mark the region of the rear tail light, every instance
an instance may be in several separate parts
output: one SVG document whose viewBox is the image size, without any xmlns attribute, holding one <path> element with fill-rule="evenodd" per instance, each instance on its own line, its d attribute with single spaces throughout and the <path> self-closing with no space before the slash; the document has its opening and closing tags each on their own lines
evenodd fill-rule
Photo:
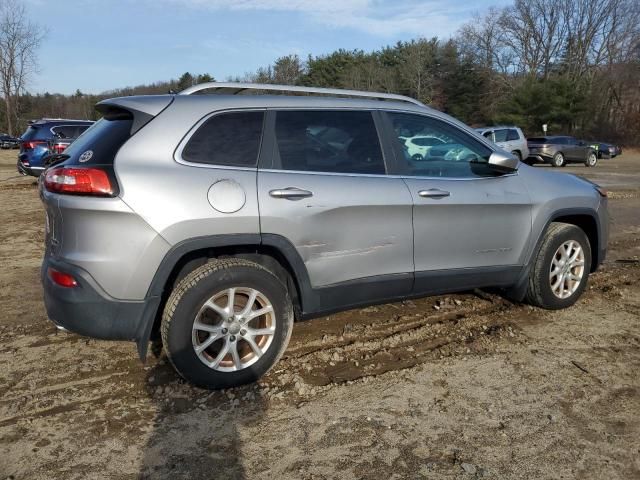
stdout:
<svg viewBox="0 0 640 480">
<path fill-rule="evenodd" d="M 97 196 L 113 196 L 115 189 L 107 173 L 103 170 L 95 168 L 76 168 L 58 167 L 46 171 L 44 183 L 46 190 L 56 193 Z"/>
<path fill-rule="evenodd" d="M 72 288 L 78 286 L 76 279 L 71 275 L 60 271 L 53 268 L 49 267 L 47 271 L 49 278 L 56 284 L 63 287 L 68 288 Z"/>
<path fill-rule="evenodd" d="M 41 145 L 45 145 L 48 143 L 44 141 L 24 141 L 26 142 L 22 142 L 22 146 L 23 150 L 31 150 Z"/>
</svg>

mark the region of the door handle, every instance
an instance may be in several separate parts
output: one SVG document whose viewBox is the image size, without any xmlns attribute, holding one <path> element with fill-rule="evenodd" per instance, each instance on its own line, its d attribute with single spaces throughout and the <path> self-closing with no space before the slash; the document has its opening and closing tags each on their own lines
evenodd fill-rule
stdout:
<svg viewBox="0 0 640 480">
<path fill-rule="evenodd" d="M 426 190 L 420 190 L 418 193 L 421 197 L 426 198 L 439 198 L 448 197 L 450 196 L 450 192 L 438 189 L 430 189 Z"/>
<path fill-rule="evenodd" d="M 286 187 L 288 188 L 270 190 L 269 195 L 274 198 L 281 198 L 295 200 L 306 198 L 313 196 L 313 193 L 310 191 L 293 187 Z"/>
</svg>

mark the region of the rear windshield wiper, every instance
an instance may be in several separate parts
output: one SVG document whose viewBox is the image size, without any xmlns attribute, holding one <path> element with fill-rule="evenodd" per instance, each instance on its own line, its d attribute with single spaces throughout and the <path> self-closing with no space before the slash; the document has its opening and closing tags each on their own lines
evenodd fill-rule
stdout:
<svg viewBox="0 0 640 480">
<path fill-rule="evenodd" d="M 45 160 L 44 165 L 45 167 L 49 167 L 60 163 L 70 158 L 70 156 L 65 154 L 55 154 L 50 156 Z"/>
</svg>

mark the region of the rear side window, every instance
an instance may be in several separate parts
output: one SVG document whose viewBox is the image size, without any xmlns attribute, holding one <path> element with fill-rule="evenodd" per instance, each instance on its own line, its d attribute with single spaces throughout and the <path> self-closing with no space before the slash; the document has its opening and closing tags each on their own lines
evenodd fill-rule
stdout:
<svg viewBox="0 0 640 480">
<path fill-rule="evenodd" d="M 276 115 L 276 148 L 274 166 L 285 170 L 319 172 L 373 174 L 385 174 L 385 168 L 376 128 L 371 113 L 366 111 L 279 111 Z"/>
<path fill-rule="evenodd" d="M 116 115 L 108 115 L 96 122 L 90 127 L 80 136 L 64 151 L 64 155 L 69 157 L 64 163 L 67 165 L 82 164 L 93 165 L 112 165 L 115 157 L 119 149 L 130 137 L 130 133 L 133 122 L 133 118 L 130 114 L 122 112 Z"/>
<path fill-rule="evenodd" d="M 51 128 L 51 130 L 57 138 L 62 138 L 71 139 L 79 137 L 80 135 L 90 127 L 90 125 L 63 125 Z"/>
<path fill-rule="evenodd" d="M 191 137 L 182 152 L 182 159 L 188 162 L 215 165 L 245 167 L 256 167 L 262 132 L 264 112 L 234 112 L 215 115 L 205 121 Z"/>
<path fill-rule="evenodd" d="M 546 137 L 531 137 L 533 138 L 528 138 L 527 141 L 531 143 L 540 144 L 547 143 L 547 141 L 548 141 Z"/>
<path fill-rule="evenodd" d="M 508 132 L 507 137 L 507 141 L 515 141 L 520 139 L 518 138 L 520 138 L 517 130 L 513 129 L 509 129 Z"/>
</svg>

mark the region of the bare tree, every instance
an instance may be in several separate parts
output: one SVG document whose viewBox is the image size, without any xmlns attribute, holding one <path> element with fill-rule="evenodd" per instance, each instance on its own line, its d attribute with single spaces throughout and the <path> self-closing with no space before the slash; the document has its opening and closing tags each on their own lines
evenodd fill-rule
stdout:
<svg viewBox="0 0 640 480">
<path fill-rule="evenodd" d="M 37 70 L 37 51 L 44 36 L 42 27 L 28 20 L 25 6 L 16 0 L 0 0 L 0 90 L 3 96 L 6 110 L 7 130 L 9 134 L 13 134 L 14 127 L 17 116 L 19 96 L 24 92 L 30 77 Z"/>
</svg>

